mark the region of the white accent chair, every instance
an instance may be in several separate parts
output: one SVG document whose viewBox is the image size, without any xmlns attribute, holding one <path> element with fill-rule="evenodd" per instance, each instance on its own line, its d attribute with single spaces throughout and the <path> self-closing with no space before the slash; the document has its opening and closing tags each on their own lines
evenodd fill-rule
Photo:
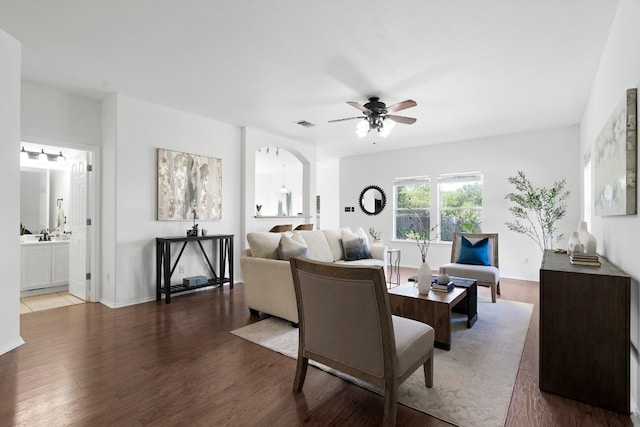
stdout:
<svg viewBox="0 0 640 427">
<path fill-rule="evenodd" d="M 466 233 L 456 232 L 454 236 L 451 255 L 451 262 L 443 265 L 439 267 L 439 273 L 459 277 L 475 279 L 478 285 L 487 286 L 491 288 L 492 303 L 496 303 L 496 294 L 500 296 L 500 280 L 498 250 L 498 233 Z M 473 244 L 487 237 L 489 242 L 488 252 L 489 266 L 457 263 L 460 253 L 462 235 L 466 238 Z"/>
<path fill-rule="evenodd" d="M 293 390 L 300 393 L 304 384 L 309 358 L 378 387 L 384 389 L 384 426 L 394 426 L 396 417 L 398 388 L 416 369 L 423 365 L 426 387 L 433 387 L 433 353 L 434 331 L 432 327 L 424 323 L 392 315 L 388 298 L 383 267 L 355 266 L 345 266 L 297 258 L 291 258 L 290 262 L 297 302 L 299 325 L 299 350 Z"/>
</svg>

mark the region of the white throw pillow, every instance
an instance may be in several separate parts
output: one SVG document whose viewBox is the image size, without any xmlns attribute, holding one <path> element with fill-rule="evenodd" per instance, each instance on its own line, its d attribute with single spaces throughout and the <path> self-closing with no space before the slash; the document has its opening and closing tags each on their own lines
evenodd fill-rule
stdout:
<svg viewBox="0 0 640 427">
<path fill-rule="evenodd" d="M 294 240 L 297 240 L 296 235 L 300 236 L 306 244 L 309 250 L 309 258 L 313 260 L 324 262 L 334 262 L 332 251 L 322 230 L 299 230 L 294 232 Z"/>
<path fill-rule="evenodd" d="M 278 245 L 279 245 L 282 233 L 262 232 L 251 232 L 247 234 L 247 240 L 253 257 L 275 259 L 279 259 L 278 252 Z"/>
<path fill-rule="evenodd" d="M 355 233 L 364 239 L 364 243 L 366 246 L 367 250 L 369 250 L 369 242 L 367 234 L 362 227 L 359 227 L 356 231 Z"/>
<path fill-rule="evenodd" d="M 324 234 L 329 245 L 333 256 L 334 261 L 342 260 L 344 258 L 344 254 L 341 237 L 341 229 L 333 229 L 331 230 L 323 230 Z"/>
</svg>

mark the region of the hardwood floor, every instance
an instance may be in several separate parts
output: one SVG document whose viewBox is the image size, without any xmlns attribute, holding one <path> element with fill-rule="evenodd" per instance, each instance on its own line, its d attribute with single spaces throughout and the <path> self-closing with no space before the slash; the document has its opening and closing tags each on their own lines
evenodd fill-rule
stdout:
<svg viewBox="0 0 640 427">
<path fill-rule="evenodd" d="M 234 336 L 229 331 L 260 319 L 249 314 L 244 302 L 243 287 L 240 283 L 233 291 L 216 289 L 173 298 L 170 305 L 153 302 L 117 309 L 89 303 L 21 315 L 21 334 L 26 344 L 0 357 L 0 425 L 51 426 L 71 425 L 86 426 L 185 426 L 257 426 L 334 425 L 365 426 L 379 425 L 383 412 L 383 398 L 313 367 L 309 368 L 303 392 L 296 395 L 291 390 L 296 366 L 294 360 Z M 538 283 L 503 279 L 501 298 L 534 303 L 535 307 L 506 424 L 512 426 L 632 426 L 628 417 L 538 391 Z M 398 426 L 441 426 L 449 424 L 399 404 L 397 418 Z M 403 280 L 416 273 L 410 269 L 402 269 Z M 490 296 L 489 288 L 479 287 L 479 293 Z"/>
</svg>

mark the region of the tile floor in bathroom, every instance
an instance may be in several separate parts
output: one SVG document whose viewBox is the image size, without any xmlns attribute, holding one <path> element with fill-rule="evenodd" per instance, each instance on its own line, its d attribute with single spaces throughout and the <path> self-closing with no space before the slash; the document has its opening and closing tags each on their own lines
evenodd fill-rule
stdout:
<svg viewBox="0 0 640 427">
<path fill-rule="evenodd" d="M 45 294 L 20 298 L 20 314 L 24 314 L 60 307 L 84 303 L 85 301 L 74 296 L 66 292 L 57 292 L 55 293 Z"/>
</svg>

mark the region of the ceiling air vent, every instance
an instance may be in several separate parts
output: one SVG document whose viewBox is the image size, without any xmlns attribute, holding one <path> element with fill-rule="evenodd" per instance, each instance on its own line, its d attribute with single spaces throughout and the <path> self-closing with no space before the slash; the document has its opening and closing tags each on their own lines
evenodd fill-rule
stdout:
<svg viewBox="0 0 640 427">
<path fill-rule="evenodd" d="M 307 128 L 315 126 L 316 125 L 305 120 L 301 120 L 296 122 L 297 124 Z"/>
</svg>

